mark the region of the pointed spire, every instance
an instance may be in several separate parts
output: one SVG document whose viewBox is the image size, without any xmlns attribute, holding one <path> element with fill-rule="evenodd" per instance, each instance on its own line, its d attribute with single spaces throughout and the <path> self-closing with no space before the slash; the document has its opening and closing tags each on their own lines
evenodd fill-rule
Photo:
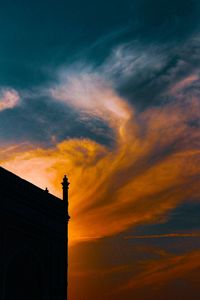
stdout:
<svg viewBox="0 0 200 300">
<path fill-rule="evenodd" d="M 62 183 L 63 187 L 66 186 L 68 187 L 69 185 L 68 179 L 66 175 L 64 175 L 63 182 Z"/>
</svg>

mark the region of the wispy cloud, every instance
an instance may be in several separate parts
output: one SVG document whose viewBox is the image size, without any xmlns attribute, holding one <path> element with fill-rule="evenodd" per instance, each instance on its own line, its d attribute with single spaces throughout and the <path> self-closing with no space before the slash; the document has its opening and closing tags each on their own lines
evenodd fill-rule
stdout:
<svg viewBox="0 0 200 300">
<path fill-rule="evenodd" d="M 162 286 L 168 282 L 174 281 L 180 278 L 184 278 L 186 274 L 195 270 L 198 270 L 200 266 L 199 262 L 200 252 L 198 251 L 194 251 L 179 255 L 173 255 L 169 254 L 164 256 L 157 260 L 146 262 L 143 271 L 138 275 L 131 279 L 128 283 L 123 286 L 117 290 L 129 289 L 136 290 L 142 288 L 146 286 L 151 287 L 156 284 L 158 289 L 161 285 Z M 149 293 L 152 292 L 150 288 Z"/>
<path fill-rule="evenodd" d="M 17 91 L 13 89 L 1 89 L 0 92 L 0 111 L 2 111 L 8 109 L 14 108 L 20 101 L 20 97 Z"/>
<path fill-rule="evenodd" d="M 175 233 L 161 234 L 157 234 L 141 235 L 136 235 L 126 236 L 125 239 L 153 239 L 170 238 L 191 238 L 200 237 L 200 232 L 196 233 L 197 232 L 193 233 Z"/>
<path fill-rule="evenodd" d="M 54 147 L 48 148 L 34 147 L 11 153 L 9 157 L 0 157 L 1 164 L 20 175 L 44 188 L 48 186 L 53 193 L 60 195 L 60 181 L 64 173 L 68 173 L 71 182 L 70 189 L 70 207 L 72 218 L 70 236 L 71 242 L 88 240 L 116 234 L 138 224 L 157 223 L 180 203 L 188 199 L 199 200 L 200 135 L 199 129 L 196 125 L 200 112 L 200 104 L 197 95 L 192 91 L 181 96 L 171 95 L 172 89 L 177 90 L 193 85 L 197 77 L 188 78 L 188 73 L 180 76 L 176 75 L 187 65 L 185 60 L 178 59 L 178 63 L 170 65 L 166 55 L 158 57 L 154 55 L 149 59 L 155 50 L 154 46 L 150 53 L 135 51 L 133 46 L 122 46 L 113 51 L 112 57 L 105 61 L 104 65 L 97 68 L 85 64 L 73 66 L 61 72 L 57 83 L 52 84 L 50 88 L 44 90 L 47 96 L 51 98 L 52 103 L 60 105 L 65 112 L 71 109 L 76 110 L 76 117 L 86 123 L 95 119 L 105 122 L 111 130 L 113 144 L 108 146 L 99 143 L 90 138 L 66 138 L 57 143 L 54 135 Z M 142 88 L 153 84 L 165 86 L 163 94 L 171 96 L 170 100 L 165 102 L 160 101 L 158 106 L 148 105 L 144 111 L 137 111 L 136 102 L 129 103 L 121 89 L 116 87 L 116 80 L 117 76 L 119 85 L 126 83 L 136 82 Z M 195 72 L 191 66 L 190 75 Z M 65 125 L 62 121 L 61 132 Z M 176 79 L 173 83 L 171 76 Z M 102 215 L 104 220 L 102 225 Z"/>
<path fill-rule="evenodd" d="M 24 151 L 1 162 L 4 166 L 23 176 L 41 186 L 49 185 L 50 191 L 60 194 L 60 181 L 64 173 L 68 172 L 71 183 L 70 196 L 70 210 L 72 216 L 70 238 L 71 242 L 87 240 L 115 234 L 133 226 L 143 223 L 157 222 L 180 203 L 189 199 L 197 200 L 199 196 L 199 142 L 200 138 L 198 128 L 190 127 L 190 121 L 196 119 L 200 111 L 199 103 L 196 99 L 167 104 L 163 107 L 150 108 L 139 114 L 121 97 L 109 86 L 102 81 L 98 85 L 98 80 L 90 74 L 89 79 L 78 75 L 77 78 L 72 78 L 70 83 L 62 83 L 53 93 L 57 100 L 73 106 L 82 113 L 87 114 L 88 118 L 93 118 L 94 115 L 106 120 L 113 131 L 115 138 L 115 143 L 112 148 L 101 145 L 89 139 L 68 139 L 59 144 L 53 149 L 34 149 L 30 151 Z M 105 219 L 102 225 L 101 216 Z"/>
<path fill-rule="evenodd" d="M 98 73 L 86 68 L 79 72 L 81 73 L 66 73 L 63 77 L 60 84 L 56 86 L 50 90 L 50 95 L 55 99 L 72 106 L 78 110 L 82 114 L 87 115 L 91 118 L 94 117 L 98 117 L 102 119 L 102 120 L 111 121 L 111 116 L 119 120 L 124 119 L 130 118 L 132 108 L 128 112 L 128 104 L 120 99 L 120 98 L 113 89 L 111 83 Z"/>
</svg>

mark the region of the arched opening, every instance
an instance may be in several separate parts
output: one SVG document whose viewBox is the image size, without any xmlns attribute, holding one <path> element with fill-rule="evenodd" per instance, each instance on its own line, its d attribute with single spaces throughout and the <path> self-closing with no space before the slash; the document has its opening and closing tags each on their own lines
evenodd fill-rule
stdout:
<svg viewBox="0 0 200 300">
<path fill-rule="evenodd" d="M 42 299 L 41 273 L 40 266 L 37 260 L 35 260 L 33 256 L 29 253 L 22 253 L 16 256 L 12 261 L 9 266 L 7 272 L 5 288 L 5 300 L 10 300 L 14 299 L 23 300 L 38 300 Z"/>
</svg>

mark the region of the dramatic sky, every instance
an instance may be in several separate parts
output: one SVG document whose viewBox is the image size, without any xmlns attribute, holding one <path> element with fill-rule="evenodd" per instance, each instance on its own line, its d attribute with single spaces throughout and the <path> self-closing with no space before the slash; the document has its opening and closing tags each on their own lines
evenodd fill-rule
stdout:
<svg viewBox="0 0 200 300">
<path fill-rule="evenodd" d="M 43 188 L 49 187 L 50 192 L 60 197 L 62 176 L 66 173 L 70 181 L 70 199 L 69 300 L 170 300 L 198 300 L 200 291 L 200 103 L 200 6 L 199 0 L 105 0 L 88 1 L 46 0 L 42 1 L 8 0 L 1 4 L 0 19 L 0 165 Z"/>
</svg>

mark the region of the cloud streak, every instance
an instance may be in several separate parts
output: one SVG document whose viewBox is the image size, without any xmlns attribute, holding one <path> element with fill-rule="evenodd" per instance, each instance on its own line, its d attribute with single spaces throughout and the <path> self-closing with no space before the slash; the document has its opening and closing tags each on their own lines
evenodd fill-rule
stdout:
<svg viewBox="0 0 200 300">
<path fill-rule="evenodd" d="M 133 235 L 125 237 L 125 239 L 152 239 L 169 238 L 191 238 L 200 237 L 200 233 L 169 233 L 167 234 L 157 234 L 141 235 Z"/>
<path fill-rule="evenodd" d="M 199 261 L 200 253 L 199 251 L 193 251 L 191 252 L 179 255 L 172 255 L 168 254 L 158 260 L 146 262 L 145 267 L 141 274 L 134 278 L 129 281 L 122 289 L 138 289 L 149 286 L 157 285 L 158 288 L 164 285 L 168 282 L 170 282 L 179 278 L 183 278 L 186 274 L 199 269 L 200 266 L 198 262 Z"/>
</svg>

